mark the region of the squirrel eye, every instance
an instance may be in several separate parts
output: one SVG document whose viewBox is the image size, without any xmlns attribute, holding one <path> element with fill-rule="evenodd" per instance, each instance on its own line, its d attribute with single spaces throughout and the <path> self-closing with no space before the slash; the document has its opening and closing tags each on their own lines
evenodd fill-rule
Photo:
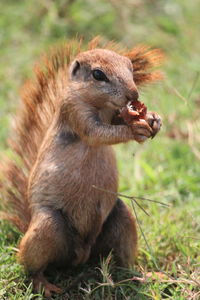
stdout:
<svg viewBox="0 0 200 300">
<path fill-rule="evenodd" d="M 96 69 L 92 71 L 92 74 L 95 80 L 108 82 L 109 81 L 105 74 L 100 70 Z"/>
</svg>

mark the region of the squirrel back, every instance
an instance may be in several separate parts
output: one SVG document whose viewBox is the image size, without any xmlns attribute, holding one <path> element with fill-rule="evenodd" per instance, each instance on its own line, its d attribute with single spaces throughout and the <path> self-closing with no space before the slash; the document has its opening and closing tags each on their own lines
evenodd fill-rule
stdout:
<svg viewBox="0 0 200 300">
<path fill-rule="evenodd" d="M 1 213 L 0 217 L 10 220 L 20 231 L 26 232 L 31 219 L 31 214 L 28 201 L 27 193 L 28 179 L 37 158 L 37 156 L 46 133 L 55 116 L 62 104 L 62 99 L 60 96 L 60 90 L 62 90 L 67 82 L 63 74 L 65 73 L 74 57 L 83 51 L 98 48 L 111 50 L 127 57 L 131 60 L 134 72 L 134 81 L 137 86 L 148 84 L 156 80 L 160 80 L 162 76 L 159 72 L 151 70 L 159 64 L 163 56 L 159 49 L 150 50 L 147 46 L 139 46 L 129 51 L 121 50 L 119 45 L 112 42 L 102 45 L 101 40 L 98 36 L 92 40 L 85 50 L 81 41 L 75 40 L 54 49 L 49 55 L 45 55 L 37 64 L 35 68 L 35 78 L 27 82 L 22 89 L 22 103 L 16 118 L 12 136 L 9 141 L 9 145 L 13 153 L 13 159 L 6 158 L 2 166 L 0 181 L 0 188 L 2 196 L 4 209 L 10 211 Z"/>
</svg>

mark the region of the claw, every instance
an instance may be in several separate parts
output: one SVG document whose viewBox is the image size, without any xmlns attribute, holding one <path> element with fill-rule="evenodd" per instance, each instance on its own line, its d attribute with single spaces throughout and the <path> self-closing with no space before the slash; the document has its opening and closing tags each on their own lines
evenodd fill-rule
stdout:
<svg viewBox="0 0 200 300">
<path fill-rule="evenodd" d="M 162 122 L 160 117 L 157 113 L 153 112 L 148 112 L 146 116 L 146 120 L 149 125 L 152 129 L 152 131 L 151 138 L 153 139 L 160 129 L 162 125 Z"/>
<path fill-rule="evenodd" d="M 45 297 L 50 298 L 52 296 L 52 292 L 60 294 L 61 292 L 62 294 L 62 289 L 53 284 L 49 283 L 41 272 L 34 276 L 33 281 L 33 287 L 36 292 L 42 291 L 41 290 L 42 287 L 44 289 L 44 293 Z"/>
</svg>

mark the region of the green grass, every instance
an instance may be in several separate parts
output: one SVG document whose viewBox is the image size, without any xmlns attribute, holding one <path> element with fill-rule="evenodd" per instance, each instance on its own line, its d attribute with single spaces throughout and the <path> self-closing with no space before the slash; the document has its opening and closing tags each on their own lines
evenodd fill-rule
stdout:
<svg viewBox="0 0 200 300">
<path fill-rule="evenodd" d="M 187 299 L 196 300 L 200 299 L 200 184 L 200 122 L 199 118 L 200 110 L 200 67 L 199 15 L 200 5 L 198 0 L 140 1 L 125 1 L 123 6 L 120 1 L 49 1 L 24 1 L 5 0 L 0 3 L 1 16 L 0 21 L 0 66 L 0 149 L 2 154 L 9 151 L 6 145 L 6 138 L 9 133 L 10 118 L 17 106 L 21 84 L 31 73 L 32 65 L 39 55 L 52 44 L 63 39 L 73 37 L 77 33 L 84 36 L 86 41 L 96 34 L 101 34 L 107 39 L 114 39 L 130 47 L 138 43 L 143 43 L 162 48 L 166 52 L 167 59 L 163 69 L 167 75 L 164 82 L 141 91 L 141 98 L 147 105 L 150 110 L 155 110 L 163 116 L 163 127 L 161 133 L 154 139 L 143 145 L 132 143 L 116 146 L 120 179 L 120 192 L 124 194 L 144 197 L 163 202 L 171 206 L 167 207 L 146 201 L 138 200 L 150 216 L 145 215 L 143 211 L 137 209 L 138 218 L 148 243 L 147 247 L 141 232 L 139 236 L 139 253 L 135 269 L 130 271 L 120 269 L 112 271 L 112 261 L 110 257 L 98 266 L 86 265 L 73 270 L 68 270 L 65 274 L 50 272 L 50 279 L 65 288 L 65 294 L 54 299 L 138 299 L 169 299 L 178 300 Z M 0 231 L 0 299 L 34 299 L 31 284 L 27 279 L 22 267 L 16 262 L 16 248 L 21 236 L 12 226 L 5 222 L 1 222 Z M 138 277 L 149 272 L 163 272 L 165 277 L 152 276 L 141 283 L 132 279 Z M 42 295 L 38 295 L 38 299 L 43 299 Z"/>
</svg>

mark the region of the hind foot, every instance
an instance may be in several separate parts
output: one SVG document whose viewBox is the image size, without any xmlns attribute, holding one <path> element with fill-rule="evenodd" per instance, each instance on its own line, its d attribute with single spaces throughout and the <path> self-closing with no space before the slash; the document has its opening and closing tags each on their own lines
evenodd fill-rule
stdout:
<svg viewBox="0 0 200 300">
<path fill-rule="evenodd" d="M 53 284 L 49 283 L 41 272 L 34 276 L 33 281 L 33 285 L 34 291 L 39 292 L 43 287 L 45 297 L 50 298 L 52 296 L 52 292 L 60 294 L 61 292 L 62 294 L 62 289 Z"/>
</svg>

